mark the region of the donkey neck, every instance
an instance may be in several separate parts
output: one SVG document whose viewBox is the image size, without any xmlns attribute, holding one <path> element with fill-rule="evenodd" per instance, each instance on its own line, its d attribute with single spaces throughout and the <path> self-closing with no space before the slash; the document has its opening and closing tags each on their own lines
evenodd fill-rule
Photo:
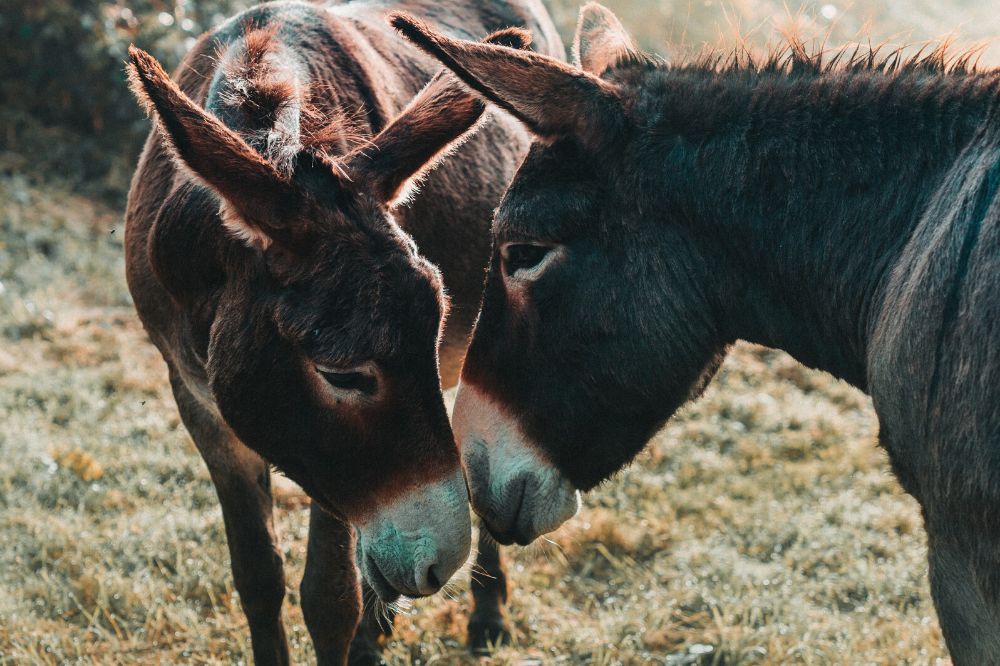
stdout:
<svg viewBox="0 0 1000 666">
<path fill-rule="evenodd" d="M 715 303 L 720 332 L 725 342 L 741 339 L 786 350 L 807 366 L 823 369 L 865 390 L 867 347 L 885 281 L 935 191 L 999 99 L 997 75 L 955 74 L 913 68 L 889 74 L 874 69 L 817 71 L 810 75 L 728 73 L 702 75 L 716 78 L 707 85 L 689 72 L 680 74 L 689 88 L 682 109 L 673 108 L 669 122 L 682 130 L 674 133 L 671 167 L 684 175 L 669 189 L 674 210 L 682 211 L 722 276 Z"/>
</svg>

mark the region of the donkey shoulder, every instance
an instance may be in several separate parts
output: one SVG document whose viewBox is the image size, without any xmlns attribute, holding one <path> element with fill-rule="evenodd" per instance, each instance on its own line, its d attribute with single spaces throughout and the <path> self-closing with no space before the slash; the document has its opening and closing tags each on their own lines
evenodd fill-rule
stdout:
<svg viewBox="0 0 1000 666">
<path fill-rule="evenodd" d="M 887 281 L 869 352 L 869 387 L 883 428 L 882 439 L 895 458 L 907 457 L 910 465 L 941 464 L 942 460 L 978 461 L 984 479 L 972 485 L 1000 493 L 1000 276 L 1000 125 L 984 128 L 980 138 L 963 153 L 944 178 L 915 227 Z"/>
</svg>

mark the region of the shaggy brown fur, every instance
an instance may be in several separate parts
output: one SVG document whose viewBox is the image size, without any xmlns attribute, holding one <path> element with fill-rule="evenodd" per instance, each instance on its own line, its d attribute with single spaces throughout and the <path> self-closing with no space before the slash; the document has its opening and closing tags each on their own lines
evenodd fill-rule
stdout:
<svg viewBox="0 0 1000 666">
<path fill-rule="evenodd" d="M 321 663 L 342 663 L 362 609 L 353 560 L 353 528 L 396 498 L 458 471 L 458 458 L 441 395 L 441 382 L 453 383 L 479 298 L 491 213 L 526 144 L 526 135 L 510 120 L 486 123 L 445 167 L 428 172 L 483 117 L 484 104 L 451 86 L 450 76 L 431 77 L 437 65 L 414 49 L 401 48 L 381 9 L 368 3 L 309 3 L 272 2 L 246 11 L 200 39 L 171 79 L 147 53 L 130 51 L 132 88 L 157 120 L 134 177 L 127 214 L 126 255 L 129 286 L 142 321 L 167 363 L 180 414 L 208 465 L 222 505 L 237 589 L 247 615 L 257 663 L 287 663 L 288 653 L 280 613 L 285 584 L 271 519 L 270 464 L 298 482 L 314 500 L 307 568 L 302 587 L 302 608 Z M 400 5 L 430 18 L 458 36 L 477 37 L 490 33 L 497 43 L 522 47 L 529 36 L 511 25 L 534 29 L 536 49 L 561 58 L 562 48 L 538 0 L 500 0 L 488 3 L 409 1 Z M 475 648 L 507 634 L 501 605 L 505 592 L 492 584 L 478 586 L 470 640 Z M 370 663 L 378 624 L 366 627 L 352 657 Z M 479 546 L 486 570 L 503 580 L 495 547 L 486 541 Z M 398 206 L 400 194 L 420 178 L 426 195 Z M 372 582 L 383 597 L 398 594 L 380 577 Z M 442 337 L 443 317 L 450 304 L 452 315 Z"/>
</svg>

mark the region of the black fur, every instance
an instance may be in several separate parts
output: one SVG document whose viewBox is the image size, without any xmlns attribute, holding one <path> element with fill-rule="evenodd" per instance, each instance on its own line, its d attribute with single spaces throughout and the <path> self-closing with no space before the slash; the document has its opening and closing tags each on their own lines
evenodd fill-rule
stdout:
<svg viewBox="0 0 1000 666">
<path fill-rule="evenodd" d="M 786 350 L 806 365 L 827 371 L 872 394 L 882 428 L 881 440 L 903 485 L 921 502 L 929 535 L 932 591 L 955 664 L 1000 664 L 1000 112 L 1000 71 L 974 71 L 967 55 L 949 56 L 946 48 L 909 60 L 857 50 L 826 61 L 795 43 L 764 61 L 714 55 L 681 67 L 649 61 L 620 63 L 602 76 L 621 102 L 610 117 L 592 116 L 587 133 L 571 132 L 536 143 L 504 198 L 495 221 L 495 248 L 482 309 L 463 373 L 463 381 L 500 403 L 526 434 L 531 444 L 578 488 L 589 489 L 627 464 L 678 406 L 699 393 L 728 347 L 739 338 Z M 450 41 L 447 53 L 494 94 L 517 103 L 528 80 L 551 83 L 560 67 L 508 53 L 489 62 L 464 57 L 462 44 Z M 566 255 L 526 288 L 504 277 L 498 249 L 506 242 L 544 241 L 564 247 Z M 563 126 L 557 116 L 575 112 L 561 104 L 534 110 L 551 126 Z M 593 108 L 592 90 L 580 90 L 578 108 Z M 615 140 L 594 141 L 603 127 Z"/>
</svg>

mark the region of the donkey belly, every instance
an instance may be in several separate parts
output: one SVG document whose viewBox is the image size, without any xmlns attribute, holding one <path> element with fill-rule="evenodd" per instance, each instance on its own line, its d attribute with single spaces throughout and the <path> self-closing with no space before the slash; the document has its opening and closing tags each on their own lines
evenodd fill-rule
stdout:
<svg viewBox="0 0 1000 666">
<path fill-rule="evenodd" d="M 903 485 L 924 504 L 952 506 L 995 502 L 1000 514 L 1000 195 L 1000 143 L 990 139 L 968 153 L 948 178 L 911 238 L 890 278 L 869 353 L 869 385 L 882 428 L 881 436 Z"/>
</svg>

